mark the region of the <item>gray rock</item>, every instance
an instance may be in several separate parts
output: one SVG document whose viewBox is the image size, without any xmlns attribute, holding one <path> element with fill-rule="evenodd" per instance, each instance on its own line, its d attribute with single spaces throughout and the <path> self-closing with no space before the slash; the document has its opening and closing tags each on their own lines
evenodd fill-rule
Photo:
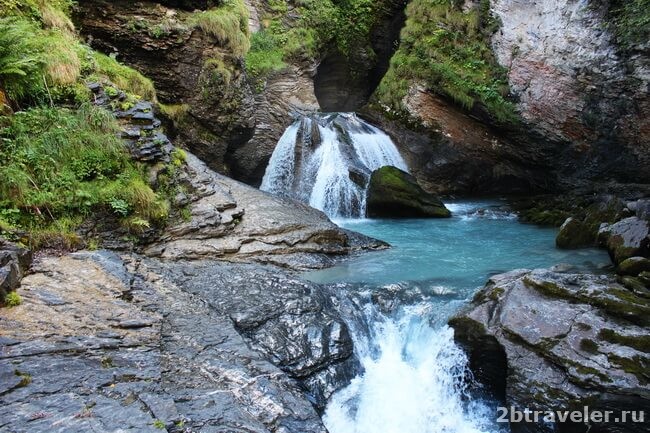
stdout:
<svg viewBox="0 0 650 433">
<path fill-rule="evenodd" d="M 341 256 L 360 249 L 378 248 L 385 244 L 362 236 L 352 236 L 334 224 L 321 212 L 291 199 L 276 197 L 216 173 L 193 155 L 187 153 L 186 180 L 191 187 L 193 199 L 189 206 L 190 219 L 171 224 L 156 241 L 145 248 L 145 254 L 155 257 L 181 259 L 223 258 L 233 261 L 259 261 L 265 263 L 275 263 L 294 268 L 307 267 L 320 267 L 330 262 L 329 256 Z M 300 254 L 313 257 L 304 261 Z"/>
<path fill-rule="evenodd" d="M 20 289 L 24 302 L 12 310 L 0 310 L 0 409 L 0 431 L 27 433 L 83 431 L 112 432 L 155 432 L 163 424 L 171 431 L 290 433 L 327 433 L 317 413 L 331 393 L 347 383 L 358 370 L 347 328 L 337 313 L 326 289 L 294 278 L 275 267 L 209 262 L 167 262 L 126 255 L 123 260 L 113 253 L 100 251 L 42 258 L 32 274 L 25 278 Z M 64 302 L 47 302 L 52 297 Z"/>
<path fill-rule="evenodd" d="M 457 341 L 467 349 L 475 376 L 494 395 L 505 399 L 508 405 L 539 410 L 564 410 L 574 407 L 589 406 L 591 410 L 640 410 L 650 404 L 650 394 L 648 390 L 650 357 L 648 353 L 645 327 L 649 325 L 650 300 L 633 294 L 610 277 L 572 274 L 559 274 L 543 270 L 520 270 L 492 277 L 486 286 L 474 299 L 471 305 L 449 322 L 455 328 Z M 607 432 L 649 432 L 649 424 L 612 424 L 594 425 L 592 431 Z M 581 426 L 519 425 L 511 425 L 513 432 L 525 431 L 546 432 L 567 430 Z"/>
<path fill-rule="evenodd" d="M 636 256 L 640 256 L 644 257 L 650 255 L 650 222 L 634 217 L 629 217 L 610 225 L 606 224 L 601 227 L 598 233 L 598 237 L 599 243 L 607 248 L 610 256 L 616 265 L 627 259 Z"/>
<path fill-rule="evenodd" d="M 31 251 L 13 244 L 0 238 L 0 306 L 4 302 L 5 296 L 11 291 L 19 287 L 21 280 L 31 266 L 32 260 L 32 255 Z"/>
</svg>

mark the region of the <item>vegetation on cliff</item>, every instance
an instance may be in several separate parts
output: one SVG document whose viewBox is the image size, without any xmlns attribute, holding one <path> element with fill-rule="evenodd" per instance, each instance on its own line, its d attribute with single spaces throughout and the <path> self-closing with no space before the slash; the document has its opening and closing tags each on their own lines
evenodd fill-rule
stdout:
<svg viewBox="0 0 650 433">
<path fill-rule="evenodd" d="M 355 56 L 361 55 L 372 58 L 375 54 L 370 46 L 370 34 L 379 17 L 386 7 L 388 1 L 360 0 L 346 0 L 340 1 L 324 0 L 270 0 L 267 15 L 261 17 L 263 29 L 252 37 L 251 49 L 246 58 L 247 68 L 252 75 L 258 77 L 283 68 L 288 61 L 320 58 L 323 54 L 335 50 L 350 58 L 354 64 Z"/>
<path fill-rule="evenodd" d="M 407 21 L 401 35 L 400 47 L 392 59 L 389 70 L 380 85 L 376 93 L 377 100 L 392 109 L 400 110 L 409 87 L 416 83 L 422 83 L 431 90 L 452 100 L 469 111 L 477 104 L 483 105 L 494 119 L 501 122 L 510 122 L 516 119 L 514 106 L 507 98 L 508 88 L 505 70 L 496 62 L 489 43 L 490 36 L 498 29 L 499 23 L 490 13 L 488 0 L 482 0 L 478 7 L 465 11 L 460 1 L 436 0 L 413 0 L 406 9 Z"/>
<path fill-rule="evenodd" d="M 85 83 L 108 80 L 127 92 L 124 105 L 140 96 L 155 100 L 155 92 L 151 81 L 111 58 L 95 52 L 78 40 L 74 27 L 67 16 L 71 4 L 65 1 L 2 0 L 0 16 L 0 101 L 3 107 L 0 119 L 0 158 L 3 162 L 0 168 L 0 232 L 26 231 L 32 246 L 46 245 L 69 246 L 75 237 L 74 231 L 83 220 L 99 212 L 111 215 L 129 225 L 137 220 L 146 225 L 166 219 L 169 206 L 164 196 L 154 192 L 148 183 L 146 170 L 143 165 L 132 160 L 128 150 L 118 135 L 118 124 L 111 113 L 91 103 L 92 94 Z M 118 92 L 113 86 L 106 89 Z"/>
<path fill-rule="evenodd" d="M 625 49 L 629 49 L 637 45 L 647 44 L 650 39 L 650 0 L 615 0 L 611 2 L 609 9 L 609 23 L 620 45 Z"/>
<path fill-rule="evenodd" d="M 189 16 L 188 21 L 191 25 L 198 28 L 216 38 L 220 43 L 229 48 L 232 53 L 237 56 L 244 56 L 248 51 L 250 46 L 248 26 L 249 14 L 247 7 L 242 0 L 227 0 L 219 7 L 200 12 L 196 12 Z"/>
</svg>

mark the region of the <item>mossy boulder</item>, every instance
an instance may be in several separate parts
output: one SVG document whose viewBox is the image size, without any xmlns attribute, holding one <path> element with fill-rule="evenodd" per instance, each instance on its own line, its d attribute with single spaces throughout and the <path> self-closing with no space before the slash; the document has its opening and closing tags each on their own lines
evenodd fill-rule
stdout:
<svg viewBox="0 0 650 433">
<path fill-rule="evenodd" d="M 592 230 L 588 224 L 576 218 L 570 217 L 564 223 L 561 227 L 556 239 L 556 243 L 557 247 L 565 249 L 570 249 L 583 247 L 595 244 L 596 233 Z"/>
<path fill-rule="evenodd" d="M 596 198 L 595 201 L 585 208 L 574 212 L 572 216 L 566 219 L 561 227 L 556 240 L 556 245 L 560 248 L 569 249 L 595 246 L 597 243 L 599 227 L 604 223 L 612 224 L 631 214 L 625 212 L 625 203 L 614 195 L 603 195 Z M 570 201 L 572 200 L 581 201 L 574 198 L 566 198 Z"/>
<path fill-rule="evenodd" d="M 413 176 L 395 167 L 385 166 L 373 172 L 370 179 L 367 198 L 367 213 L 369 217 L 398 217 L 402 218 L 415 217 L 440 218 L 450 217 L 451 213 L 444 205 L 438 197 L 423 190 Z"/>
<path fill-rule="evenodd" d="M 620 263 L 617 269 L 617 273 L 623 275 L 636 276 L 643 272 L 650 271 L 650 259 L 642 257 L 632 257 L 627 259 Z"/>
</svg>

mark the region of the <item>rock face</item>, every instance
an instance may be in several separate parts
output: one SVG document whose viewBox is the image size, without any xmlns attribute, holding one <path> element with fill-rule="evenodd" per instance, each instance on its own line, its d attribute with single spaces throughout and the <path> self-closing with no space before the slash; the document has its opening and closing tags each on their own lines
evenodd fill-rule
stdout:
<svg viewBox="0 0 650 433">
<path fill-rule="evenodd" d="M 24 302 L 18 307 L 0 310 L 0 420 L 0 429 L 13 432 L 90 431 L 156 432 L 163 427 L 172 432 L 196 431 L 297 432 L 326 432 L 314 407 L 322 407 L 323 399 L 348 380 L 347 374 L 356 370 L 348 330 L 333 308 L 327 291 L 318 286 L 295 280 L 278 270 L 252 265 L 232 265 L 212 262 L 170 263 L 100 251 L 40 259 L 19 290 Z"/>
<path fill-rule="evenodd" d="M 385 243 L 358 235 L 352 237 L 332 223 L 323 213 L 297 201 L 273 196 L 214 172 L 193 155 L 187 154 L 184 181 L 189 191 L 188 218 L 170 225 L 157 240 L 145 248 L 145 254 L 152 256 L 173 259 L 219 258 L 234 261 L 253 260 L 265 263 L 273 263 L 291 267 L 321 267 L 331 262 L 333 256 L 344 255 L 359 249 L 376 248 L 385 248 Z"/>
<path fill-rule="evenodd" d="M 160 102 L 176 106 L 174 138 L 177 145 L 185 145 L 221 172 L 228 173 L 227 160 L 228 148 L 247 141 L 252 136 L 254 128 L 254 100 L 253 93 L 238 65 L 239 59 L 235 57 L 223 43 L 188 23 L 188 16 L 195 7 L 203 8 L 218 3 L 209 1 L 191 2 L 168 1 L 164 2 L 144 1 L 144 2 L 92 0 L 79 3 L 75 18 L 82 33 L 86 36 L 93 47 L 108 54 L 116 54 L 120 60 L 136 69 L 154 81 Z"/>
<path fill-rule="evenodd" d="M 414 82 L 404 101 L 410 120 L 406 123 L 400 120 L 393 120 L 375 110 L 363 111 L 363 114 L 388 133 L 399 148 L 413 175 L 427 192 L 443 194 L 528 193 L 532 191 L 544 191 L 552 188 L 559 182 L 554 174 L 553 161 L 556 151 L 555 146 L 537 137 L 526 137 L 497 130 L 428 91 L 424 86 Z"/>
<path fill-rule="evenodd" d="M 411 175 L 395 167 L 386 166 L 372 172 L 367 193 L 367 216 L 372 217 L 437 217 L 442 218 L 452 216 L 437 196 L 425 192 Z"/>
<path fill-rule="evenodd" d="M 625 47 L 615 36 L 612 25 L 615 6 L 612 2 L 559 0 L 531 3 L 514 0 L 491 0 L 491 12 L 501 21 L 501 27 L 493 37 L 492 44 L 498 62 L 507 69 L 510 88 L 518 101 L 517 107 L 522 116 L 535 129 L 548 138 L 568 143 L 564 157 L 556 160 L 565 166 L 564 176 L 592 177 L 600 173 L 626 181 L 648 182 L 650 174 L 650 120 L 650 102 L 647 97 L 650 80 L 650 65 L 647 40 Z"/>
<path fill-rule="evenodd" d="M 611 278 L 588 275 L 559 274 L 543 270 L 520 270 L 492 277 L 485 288 L 476 296 L 469 307 L 451 320 L 458 342 L 467 349 L 475 376 L 493 395 L 505 397 L 506 403 L 520 409 L 545 410 L 569 410 L 587 405 L 592 410 L 641 410 L 649 405 L 650 362 L 646 328 L 649 324 L 650 300 L 632 293 Z M 511 424 L 512 432 L 649 432 L 650 424 L 646 423 L 611 423 L 542 425 Z"/>
</svg>

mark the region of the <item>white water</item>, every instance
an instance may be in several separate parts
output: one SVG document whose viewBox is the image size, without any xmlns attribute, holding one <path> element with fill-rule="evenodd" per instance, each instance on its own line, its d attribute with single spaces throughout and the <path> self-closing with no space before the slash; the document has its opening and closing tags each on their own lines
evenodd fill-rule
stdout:
<svg viewBox="0 0 650 433">
<path fill-rule="evenodd" d="M 356 349 L 365 372 L 353 380 L 351 384 L 334 395 L 329 403 L 323 419 L 330 433 L 474 433 L 495 431 L 489 407 L 481 402 L 469 402 L 466 392 L 468 371 L 466 354 L 453 342 L 453 330 L 446 326 L 431 326 L 426 319 L 433 304 L 423 304 L 406 309 L 398 318 L 375 317 L 370 336 L 365 341 L 359 338 L 362 332 L 354 332 Z"/>
<path fill-rule="evenodd" d="M 365 122 L 352 113 L 336 113 L 310 118 L 306 117 L 297 121 L 288 128 L 280 139 L 272 156 L 262 182 L 261 189 L 274 194 L 288 196 L 308 203 L 312 206 L 323 211 L 332 218 L 365 216 L 367 184 L 371 173 L 378 168 L 389 165 L 408 171 L 406 164 L 391 139 L 379 129 Z M 314 125 L 318 133 L 313 135 Z"/>
</svg>

